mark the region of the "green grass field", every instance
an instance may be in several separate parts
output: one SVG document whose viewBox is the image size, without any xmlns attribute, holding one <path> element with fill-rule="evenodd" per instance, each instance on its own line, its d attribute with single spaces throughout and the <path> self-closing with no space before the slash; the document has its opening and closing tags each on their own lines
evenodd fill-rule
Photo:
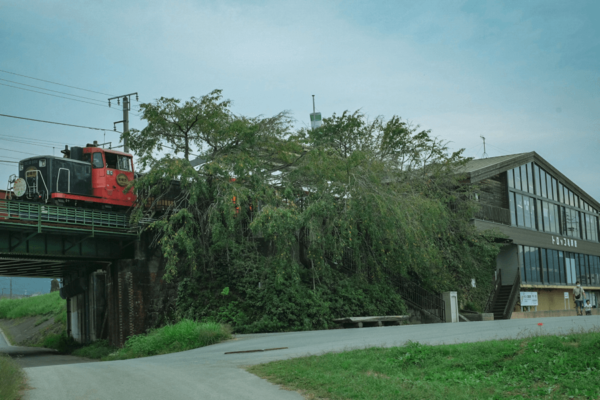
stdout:
<svg viewBox="0 0 600 400">
<path fill-rule="evenodd" d="M 0 399 L 5 400 L 17 400 L 19 397 L 19 391 L 23 386 L 25 377 L 21 368 L 11 359 L 7 355 L 0 354 Z"/>
<path fill-rule="evenodd" d="M 272 382 L 294 390 L 299 390 L 309 398 L 348 399 L 498 399 L 600 399 L 600 333 L 595 332 L 558 336 L 540 336 L 516 340 L 509 340 L 450 345 L 431 346 L 409 343 L 405 347 L 383 348 L 373 348 L 280 361 L 248 367 L 249 371 Z"/>
<path fill-rule="evenodd" d="M 55 321 L 66 322 L 66 301 L 61 299 L 58 292 L 55 292 L 38 296 L 19 299 L 0 299 L 0 319 L 15 319 L 23 317 L 40 316 L 55 316 Z"/>
</svg>

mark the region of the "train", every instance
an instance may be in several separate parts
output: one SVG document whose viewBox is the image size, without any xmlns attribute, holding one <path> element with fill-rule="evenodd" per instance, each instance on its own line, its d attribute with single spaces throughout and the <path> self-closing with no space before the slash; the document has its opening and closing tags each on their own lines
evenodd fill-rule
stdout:
<svg viewBox="0 0 600 400">
<path fill-rule="evenodd" d="M 95 142 L 84 147 L 72 146 L 61 151 L 62 157 L 45 155 L 32 157 L 21 160 L 18 164 L 18 175 L 10 175 L 8 192 L 18 200 L 57 205 L 62 205 L 120 211 L 127 210 L 135 204 L 137 198 L 132 187 L 135 176 L 133 156 L 127 153 L 111 149 L 102 148 Z"/>
</svg>

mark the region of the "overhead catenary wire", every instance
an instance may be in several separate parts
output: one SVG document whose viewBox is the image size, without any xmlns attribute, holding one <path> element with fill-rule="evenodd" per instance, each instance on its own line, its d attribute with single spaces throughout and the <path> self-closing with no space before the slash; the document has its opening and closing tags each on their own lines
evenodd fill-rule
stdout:
<svg viewBox="0 0 600 400">
<path fill-rule="evenodd" d="M 0 72 L 10 74 L 27 78 L 57 85 L 71 88 L 75 89 L 103 95 L 113 97 L 115 97 L 115 95 L 96 91 L 82 88 L 75 86 L 68 85 L 51 81 L 33 77 L 8 71 L 0 69 Z"/>
<path fill-rule="evenodd" d="M 112 130 L 114 129 L 108 129 L 91 127 L 71 124 L 56 122 L 41 120 L 29 118 L 10 115 L 2 114 L 0 114 L 0 116 L 25 120 L 33 121 L 37 122 L 53 124 L 65 126 L 75 127 L 93 130 L 103 131 L 110 132 L 123 133 L 123 132 Z"/>
<path fill-rule="evenodd" d="M 63 96 L 56 95 L 42 92 L 30 89 L 23 88 L 15 86 L 2 83 L 0 83 L 0 85 L 1 85 L 22 90 L 42 94 L 49 96 L 66 99 L 83 103 L 94 105 L 100 107 L 104 107 L 118 112 L 122 110 L 120 110 L 104 105 L 98 104 L 83 100 L 80 100 Z"/>
<path fill-rule="evenodd" d="M 95 99 L 90 97 L 81 96 L 68 93 L 44 88 L 42 87 L 31 85 L 5 79 L 0 78 L 1 81 L 3 81 L 12 83 L 24 86 L 30 87 L 47 91 L 55 93 L 64 94 L 70 96 L 81 98 L 101 103 L 106 104 L 106 101 L 104 100 Z"/>
</svg>

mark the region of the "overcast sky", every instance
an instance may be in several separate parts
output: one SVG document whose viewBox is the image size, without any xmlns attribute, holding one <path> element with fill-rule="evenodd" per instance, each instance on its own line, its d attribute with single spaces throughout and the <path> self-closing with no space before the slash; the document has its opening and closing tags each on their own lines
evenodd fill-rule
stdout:
<svg viewBox="0 0 600 400">
<path fill-rule="evenodd" d="M 214 89 L 223 89 L 225 97 L 234 101 L 234 113 L 267 116 L 289 109 L 302 127 L 308 125 L 312 94 L 316 94 L 317 108 L 324 116 L 359 109 L 372 118 L 398 115 L 432 131 L 434 135 L 451 142 L 451 149 L 467 148 L 466 155 L 480 158 L 483 154 L 481 135 L 486 136 L 488 156 L 536 151 L 596 199 L 600 200 L 599 150 L 600 146 L 599 92 L 600 88 L 600 1 L 413 1 L 168 1 L 0 1 L 0 69 L 6 71 L 113 95 L 139 92 L 141 103 L 163 96 L 181 98 L 204 95 Z M 5 114 L 110 129 L 122 116 L 117 107 L 107 108 L 106 103 L 88 104 L 17 89 L 6 85 L 38 90 L 7 81 L 17 82 L 104 101 L 109 97 L 0 72 L 0 114 Z M 17 160 L 29 154 L 59 154 L 60 147 L 105 139 L 101 132 L 0 117 L 0 160 Z M 17 171 L 14 164 L 0 163 L 0 180 Z M 14 136 L 36 139 L 33 144 L 14 142 Z M 130 127 L 143 128 L 143 123 L 133 115 Z M 107 132 L 106 141 L 118 141 L 118 134 Z"/>
</svg>

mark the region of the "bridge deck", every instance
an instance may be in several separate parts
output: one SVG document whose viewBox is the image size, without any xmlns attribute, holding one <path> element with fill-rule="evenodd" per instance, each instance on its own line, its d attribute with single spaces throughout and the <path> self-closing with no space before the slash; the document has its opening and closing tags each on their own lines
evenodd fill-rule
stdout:
<svg viewBox="0 0 600 400">
<path fill-rule="evenodd" d="M 62 276 L 65 271 L 82 267 L 97 268 L 98 263 L 103 264 L 117 259 L 132 258 L 133 248 L 132 244 L 137 238 L 136 229 L 129 224 L 129 214 L 31 203 L 0 199 L 0 275 L 23 276 Z"/>
</svg>

